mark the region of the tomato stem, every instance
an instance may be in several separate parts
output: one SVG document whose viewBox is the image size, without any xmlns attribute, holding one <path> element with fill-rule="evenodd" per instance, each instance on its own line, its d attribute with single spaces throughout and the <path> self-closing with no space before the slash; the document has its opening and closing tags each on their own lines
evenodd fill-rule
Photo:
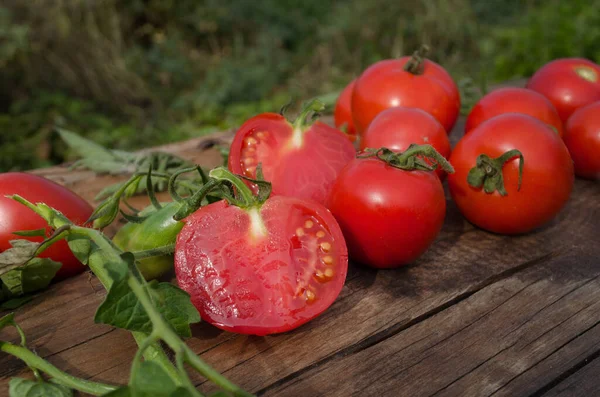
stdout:
<svg viewBox="0 0 600 397">
<path fill-rule="evenodd" d="M 494 159 L 485 154 L 481 154 L 477 157 L 475 166 L 468 172 L 467 181 L 470 186 L 477 188 L 483 188 L 486 193 L 490 194 L 496 191 L 502 196 L 506 196 L 507 192 L 505 188 L 502 169 L 505 163 L 518 156 L 519 158 L 519 165 L 518 190 L 520 190 L 524 163 L 524 159 L 523 155 L 519 150 L 513 149 Z"/>
<path fill-rule="evenodd" d="M 419 75 L 423 74 L 424 70 L 424 65 L 425 57 L 430 50 L 429 46 L 423 44 L 418 50 L 414 52 L 412 56 L 404 66 L 404 70 L 414 75 Z"/>
<path fill-rule="evenodd" d="M 358 158 L 364 158 L 375 157 L 393 167 L 408 171 L 418 170 L 425 171 L 432 171 L 436 170 L 438 165 L 445 171 L 449 173 L 454 173 L 454 169 L 450 163 L 436 150 L 430 144 L 422 145 L 412 144 L 403 152 L 398 153 L 384 147 L 376 149 L 367 148 L 364 153 L 357 155 Z M 434 164 L 431 164 L 424 160 L 428 160 Z"/>
</svg>

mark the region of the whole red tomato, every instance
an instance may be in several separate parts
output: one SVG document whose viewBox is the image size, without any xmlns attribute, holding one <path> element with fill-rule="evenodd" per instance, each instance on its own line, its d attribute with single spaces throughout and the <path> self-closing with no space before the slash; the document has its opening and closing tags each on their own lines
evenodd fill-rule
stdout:
<svg viewBox="0 0 600 397">
<path fill-rule="evenodd" d="M 567 122 L 564 140 L 574 162 L 575 174 L 581 177 L 591 179 L 600 179 L 600 102 L 596 102 L 579 109 L 574 112 Z"/>
<path fill-rule="evenodd" d="M 577 109 L 593 102 L 600 100 L 600 65 L 586 59 L 578 58 L 564 58 L 552 61 L 540 68 L 531 78 L 527 83 L 527 87 L 544 95 L 551 101 L 557 110 L 564 124 L 568 120 L 569 116 Z"/>
<path fill-rule="evenodd" d="M 442 125 L 449 134 L 458 116 L 460 108 L 460 95 L 456 85 L 448 73 L 439 65 L 432 61 L 422 58 L 423 53 L 417 53 L 410 57 L 380 61 L 370 66 L 358 77 L 353 91 L 352 102 L 352 114 L 355 128 L 359 134 L 363 133 L 377 114 L 390 107 L 408 107 L 421 109 L 434 116 Z"/>
<path fill-rule="evenodd" d="M 441 229 L 445 217 L 446 203 L 443 188 L 439 179 L 433 172 L 411 168 L 405 158 L 401 161 L 403 154 L 398 154 L 386 149 L 379 149 L 376 157 L 358 158 L 349 163 L 341 172 L 333 188 L 329 203 L 329 208 L 339 223 L 345 238 L 351 259 L 376 268 L 389 268 L 401 266 L 413 262 L 430 246 Z M 413 156 L 424 154 L 413 146 L 403 153 L 413 152 Z M 451 171 L 451 167 L 446 163 L 445 167 Z M 438 154 L 438 160 L 443 158 Z"/>
<path fill-rule="evenodd" d="M 31 174 L 18 172 L 0 173 L 0 250 L 11 249 L 10 240 L 23 239 L 39 242 L 43 241 L 43 237 L 23 237 L 12 234 L 16 231 L 36 230 L 45 228 L 49 230 L 47 222 L 27 207 L 5 196 L 16 194 L 21 196 L 33 203 L 43 202 L 63 213 L 68 219 L 77 224 L 82 224 L 91 216 L 93 209 L 84 199 L 68 189 L 45 178 Z M 62 267 L 58 271 L 55 278 L 60 279 L 72 276 L 83 271 L 86 267 L 76 259 L 67 245 L 66 241 L 62 240 L 54 244 L 39 256 L 62 263 Z"/>
<path fill-rule="evenodd" d="M 320 203 L 324 203 L 339 172 L 355 155 L 354 146 L 343 132 L 318 121 L 308 126 L 307 118 L 313 110 L 322 110 L 322 104 L 314 102 L 307 107 L 293 124 L 287 121 L 282 115 L 271 113 L 260 114 L 246 121 L 238 130 L 231 145 L 229 159 L 229 169 L 234 173 L 256 179 L 256 167 L 260 162 L 266 180 L 272 182 L 273 194 L 311 199 Z"/>
<path fill-rule="evenodd" d="M 512 113 L 495 117 L 481 124 L 460 140 L 450 156 L 450 161 L 456 172 L 448 177 L 450 192 L 460 211 L 472 223 L 484 229 L 501 234 L 514 234 L 525 233 L 543 225 L 555 217 L 568 200 L 574 183 L 573 164 L 566 147 L 560 137 L 542 122 L 530 116 Z"/>
<path fill-rule="evenodd" d="M 553 105 L 547 98 L 535 91 L 528 89 L 512 87 L 495 90 L 484 96 L 472 109 L 466 120 L 465 129 L 465 134 L 485 121 L 500 114 L 511 113 L 517 113 L 526 114 L 536 118 L 554 128 L 561 137 L 563 136 L 563 124 L 561 119 Z"/>
<path fill-rule="evenodd" d="M 203 207 L 184 220 L 185 224 L 177 239 L 175 254 L 175 270 L 179 286 L 189 293 L 192 301 L 204 320 L 224 330 L 246 334 L 264 335 L 288 331 L 297 327 L 318 316 L 332 304 L 342 289 L 347 274 L 348 260 L 346 244 L 337 222 L 327 209 L 314 201 L 282 196 L 274 196 L 261 203 L 249 203 L 242 208 L 220 201 Z M 250 190 L 244 185 L 237 183 L 238 191 Z"/>
<path fill-rule="evenodd" d="M 352 93 L 356 80 L 353 80 L 347 85 L 341 93 L 336 103 L 334 111 L 334 122 L 336 127 L 345 131 L 353 142 L 356 138 L 356 130 L 355 130 L 352 118 L 351 103 Z"/>
<path fill-rule="evenodd" d="M 367 128 L 360 142 L 360 149 L 385 147 L 394 151 L 404 151 L 412 144 L 429 144 L 445 158 L 449 157 L 451 149 L 448 137 L 442 125 L 432 116 L 421 109 L 413 108 L 396 107 L 387 109 L 377 115 Z M 445 177 L 444 169 L 437 167 L 436 172 L 441 179 Z"/>
</svg>

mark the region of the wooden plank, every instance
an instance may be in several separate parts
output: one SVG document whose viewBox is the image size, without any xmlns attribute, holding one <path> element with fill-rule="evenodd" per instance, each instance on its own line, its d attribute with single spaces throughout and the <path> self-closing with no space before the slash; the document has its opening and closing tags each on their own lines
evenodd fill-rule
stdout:
<svg viewBox="0 0 600 397">
<path fill-rule="evenodd" d="M 600 269 L 597 259 L 600 254 L 600 248 L 576 247 L 567 254 L 543 262 L 489 285 L 461 302 L 377 344 L 349 354 L 336 357 L 324 366 L 317 366 L 295 377 L 266 390 L 261 394 L 293 396 L 317 394 L 332 396 L 360 395 L 365 396 L 393 395 L 398 396 L 484 396 L 491 395 L 512 379 L 572 343 L 578 345 L 569 352 L 573 357 L 600 351 Z M 536 384 L 528 385 L 534 392 L 543 387 L 566 367 L 548 367 L 544 377 L 539 377 Z M 504 389 L 505 395 L 530 395 L 528 390 Z M 343 382 L 331 382 L 337 374 L 345 374 Z"/>
<path fill-rule="evenodd" d="M 600 374 L 600 359 L 596 358 L 580 370 L 547 392 L 542 395 L 545 397 L 556 397 L 579 396 L 596 396 L 600 395 L 600 383 L 598 380 L 598 374 Z"/>
</svg>

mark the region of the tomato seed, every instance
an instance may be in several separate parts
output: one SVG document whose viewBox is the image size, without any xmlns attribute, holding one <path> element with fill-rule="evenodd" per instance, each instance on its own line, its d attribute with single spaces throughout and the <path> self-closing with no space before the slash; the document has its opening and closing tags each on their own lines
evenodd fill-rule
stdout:
<svg viewBox="0 0 600 397">
<path fill-rule="evenodd" d="M 325 233 L 323 231 L 319 231 L 316 233 L 316 237 L 321 238 L 325 236 Z"/>
<path fill-rule="evenodd" d="M 328 255 L 324 257 L 323 258 L 323 262 L 328 265 L 331 265 L 333 262 L 333 257 Z"/>
<path fill-rule="evenodd" d="M 329 252 L 331 248 L 331 244 L 328 242 L 322 242 L 320 245 L 321 249 L 325 252 Z"/>
<path fill-rule="evenodd" d="M 307 220 L 305 223 L 305 228 L 311 228 L 315 225 L 314 224 L 311 220 Z"/>
</svg>

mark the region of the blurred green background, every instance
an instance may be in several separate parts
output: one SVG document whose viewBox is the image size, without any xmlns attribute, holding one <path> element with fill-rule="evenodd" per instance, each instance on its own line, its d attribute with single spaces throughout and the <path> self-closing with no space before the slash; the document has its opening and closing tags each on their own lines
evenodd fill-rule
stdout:
<svg viewBox="0 0 600 397">
<path fill-rule="evenodd" d="M 424 42 L 432 47 L 431 58 L 446 67 L 460 84 L 471 81 L 478 85 L 531 75 L 539 66 L 556 57 L 579 56 L 600 61 L 600 0 L 349 0 L 343 1 L 321 0 L 128 0 L 3 0 L 0 6 L 0 171 L 26 169 L 58 163 L 68 158 L 65 146 L 54 133 L 54 125 L 68 128 L 111 148 L 134 149 L 190 138 L 219 129 L 233 128 L 259 111 L 276 111 L 291 98 L 304 99 L 337 91 L 369 65 L 381 59 L 409 54 Z"/>
</svg>

